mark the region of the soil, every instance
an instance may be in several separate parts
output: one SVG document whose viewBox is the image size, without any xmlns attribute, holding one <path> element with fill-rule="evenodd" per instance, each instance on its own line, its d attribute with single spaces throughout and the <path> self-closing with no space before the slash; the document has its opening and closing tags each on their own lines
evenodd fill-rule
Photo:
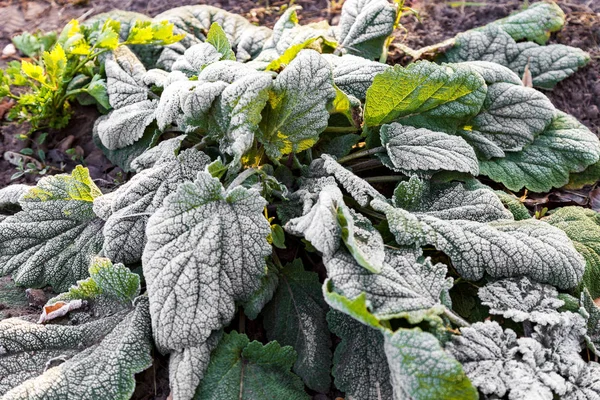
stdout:
<svg viewBox="0 0 600 400">
<path fill-rule="evenodd" d="M 153 16 L 173 7 L 191 4 L 210 4 L 242 15 L 255 23 L 272 27 L 280 14 L 280 8 L 288 1 L 274 0 L 207 0 L 203 1 L 185 0 L 47 0 L 0 0 L 0 50 L 9 44 L 12 37 L 24 31 L 58 30 L 73 18 L 84 19 L 92 15 L 117 8 L 144 13 Z M 559 4 L 566 14 L 567 24 L 561 31 L 551 36 L 550 43 L 559 43 L 579 47 L 590 53 L 592 60 L 587 66 L 546 93 L 556 107 L 573 115 L 600 137 L 600 0 L 559 0 Z M 506 16 L 523 6 L 524 1 L 512 0 L 491 0 L 476 2 L 433 0 L 407 0 L 405 4 L 418 11 L 419 17 L 408 15 L 401 20 L 407 31 L 398 31 L 388 58 L 389 63 L 406 63 L 406 57 L 394 44 L 401 43 L 415 49 L 437 43 L 454 36 L 458 33 Z M 51 172 L 69 171 L 81 160 L 88 167 L 93 178 L 102 186 L 122 178 L 122 171 L 111 164 L 93 144 L 91 138 L 93 124 L 99 113 L 92 107 L 75 106 L 75 114 L 68 127 L 59 131 L 51 131 L 45 143 L 39 148 L 46 153 Z M 165 399 L 168 395 L 168 358 L 156 353 L 154 366 L 137 376 L 138 383 L 134 395 L 134 399 Z M 6 293 L 5 297 L 0 297 L 0 318 L 39 313 L 39 307 L 34 300 L 28 299 L 24 291 L 15 288 L 6 277 L 0 280 L 0 294 Z M 596 205 L 600 212 L 600 188 L 589 187 L 581 191 L 559 191 L 531 198 L 529 206 L 536 209 L 553 204 L 565 204 Z M 303 9 L 300 13 L 301 24 L 325 19 L 334 24 L 338 21 L 342 0 L 295 0 Z M 3 114 L 12 105 L 0 100 L 0 154 L 17 151 L 33 144 L 16 138 L 27 131 L 29 127 L 2 121 Z M 14 182 L 35 183 L 41 176 L 28 174 L 16 180 L 10 180 L 16 168 L 3 157 L 0 161 L 0 188 Z M 78 156 L 74 161 L 67 151 L 73 148 Z M 0 68 L 4 67 L 10 59 L 0 59 Z M 337 392 L 328 397 L 321 395 L 318 399 L 336 398 Z M 253 325 L 250 321 L 247 329 L 251 333 Z M 34 293 L 29 296 L 40 296 L 44 293 Z"/>
</svg>

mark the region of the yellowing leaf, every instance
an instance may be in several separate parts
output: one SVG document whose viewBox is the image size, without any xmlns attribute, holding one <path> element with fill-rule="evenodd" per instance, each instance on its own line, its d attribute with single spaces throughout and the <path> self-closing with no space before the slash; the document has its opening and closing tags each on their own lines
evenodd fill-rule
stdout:
<svg viewBox="0 0 600 400">
<path fill-rule="evenodd" d="M 153 39 L 162 42 L 163 45 L 170 44 L 177 42 L 183 38 L 186 35 L 184 34 L 173 35 L 173 31 L 174 25 L 166 21 L 160 21 L 162 22 L 152 24 L 152 29 Z"/>
<path fill-rule="evenodd" d="M 66 68 L 67 58 L 63 48 L 60 44 L 57 44 L 51 52 L 45 51 L 43 55 L 43 59 L 46 69 L 46 71 L 50 79 L 56 87 L 56 83 L 61 80 L 63 74 Z"/>
<path fill-rule="evenodd" d="M 79 21 L 74 19 L 69 22 L 65 28 L 67 31 L 67 37 L 70 38 L 79 33 L 80 33 L 80 28 Z"/>
<path fill-rule="evenodd" d="M 153 28 L 150 21 L 136 21 L 135 25 L 131 30 L 127 39 L 127 43 L 132 44 L 143 44 L 151 42 L 153 38 Z"/>
<path fill-rule="evenodd" d="M 41 83 L 45 83 L 46 79 L 44 75 L 44 71 L 42 67 L 31 63 L 27 61 L 22 61 L 21 67 L 24 74 L 29 77 Z"/>
<path fill-rule="evenodd" d="M 105 30 L 100 34 L 96 43 L 96 46 L 99 48 L 115 49 L 118 45 L 119 41 L 119 36 L 118 31 L 114 31 L 111 27 Z"/>
</svg>

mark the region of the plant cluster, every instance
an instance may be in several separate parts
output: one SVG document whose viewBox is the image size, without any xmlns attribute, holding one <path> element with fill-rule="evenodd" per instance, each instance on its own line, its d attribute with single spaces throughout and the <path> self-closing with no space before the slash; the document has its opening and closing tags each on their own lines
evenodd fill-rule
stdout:
<svg viewBox="0 0 600 400">
<path fill-rule="evenodd" d="M 539 191 L 590 182 L 600 162 L 600 140 L 573 117 L 555 109 L 543 93 L 522 83 L 523 57 L 535 87 L 549 87 L 573 73 L 590 58 L 579 50 L 563 46 L 560 60 L 550 62 L 557 49 L 540 44 L 564 24 L 564 13 L 553 3 L 535 3 L 522 12 L 457 37 L 451 49 L 434 62 L 419 61 L 406 66 L 381 64 L 403 7 L 384 0 L 346 0 L 338 26 L 298 23 L 297 7 L 288 7 L 272 30 L 255 26 L 240 17 L 207 5 L 174 8 L 150 20 L 138 14 L 121 12 L 98 16 L 92 26 L 112 26 L 121 20 L 120 34 L 127 38 L 144 27 L 169 27 L 168 38 L 183 39 L 165 46 L 130 46 L 126 39 L 106 54 L 104 69 L 108 113 L 96 121 L 93 138 L 109 159 L 134 175 L 128 182 L 104 194 L 80 165 L 71 174 L 43 177 L 35 187 L 13 185 L 0 190 L 0 275 L 11 274 L 18 286 L 51 288 L 59 294 L 46 304 L 38 321 L 18 317 L 0 321 L 0 394 L 3 399 L 129 399 L 135 387 L 134 375 L 152 365 L 152 347 L 169 356 L 169 379 L 172 399 L 308 399 L 312 393 L 340 393 L 355 399 L 472 399 L 481 398 L 600 399 L 599 367 L 595 361 L 600 343 L 600 312 L 593 299 L 600 297 L 600 214 L 580 207 L 563 207 L 540 219 L 533 218 L 514 193 L 492 188 Z M 255 321 L 264 335 L 245 330 L 247 320 Z"/>
</svg>

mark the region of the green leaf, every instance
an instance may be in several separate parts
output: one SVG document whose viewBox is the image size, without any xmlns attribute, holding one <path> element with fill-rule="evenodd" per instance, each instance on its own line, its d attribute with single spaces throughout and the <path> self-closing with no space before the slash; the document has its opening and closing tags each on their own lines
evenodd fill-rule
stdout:
<svg viewBox="0 0 600 400">
<path fill-rule="evenodd" d="M 384 329 L 379 319 L 370 312 L 368 308 L 366 294 L 362 293 L 355 298 L 351 300 L 344 296 L 336 292 L 333 282 L 327 278 L 323 284 L 323 291 L 324 297 L 329 306 L 334 309 L 352 317 L 355 320 L 367 326 L 378 329 Z"/>
<path fill-rule="evenodd" d="M 333 67 L 334 84 L 346 93 L 364 101 L 368 89 L 371 85 L 376 75 L 392 67 L 386 64 L 369 60 L 364 58 L 347 54 L 340 57 L 328 54 L 322 55 Z"/>
<path fill-rule="evenodd" d="M 326 127 L 329 115 L 325 106 L 336 97 L 330 65 L 314 50 L 303 50 L 298 55 L 275 79 L 266 108 L 264 109 L 257 138 L 264 146 L 269 157 L 275 160 L 286 154 L 299 152 L 310 148 L 318 141 L 319 135 Z"/>
<path fill-rule="evenodd" d="M 231 45 L 225 33 L 221 27 L 218 22 L 213 22 L 207 34 L 206 42 L 214 46 L 217 51 L 222 54 L 221 60 L 235 60 L 236 58 L 234 53 L 231 48 Z"/>
<path fill-rule="evenodd" d="M 587 331 L 585 339 L 588 346 L 597 356 L 600 352 L 600 308 L 595 304 L 594 299 L 590 294 L 587 288 L 584 288 L 581 293 L 580 298 L 580 304 L 581 308 L 580 312 L 586 320 L 587 326 Z"/>
<path fill-rule="evenodd" d="M 550 33 L 560 30 L 565 22 L 565 14 L 557 4 L 553 2 L 544 2 L 540 1 L 531 5 L 523 11 L 514 14 L 508 17 L 497 20 L 490 24 L 499 27 L 510 35 L 515 40 L 519 40 L 526 39 L 530 41 L 534 41 L 540 44 L 544 44 L 550 38 Z"/>
<path fill-rule="evenodd" d="M 561 187 L 569 181 L 569 173 L 582 171 L 588 166 L 597 162 L 600 157 L 600 140 L 584 126 L 571 116 L 558 111 L 552 122 L 546 130 L 520 152 L 507 154 L 505 158 L 496 158 L 480 161 L 480 172 L 495 181 L 503 183 L 509 190 L 518 191 L 524 187 L 535 192 L 546 192 L 555 187 Z"/>
<path fill-rule="evenodd" d="M 476 176 L 479 172 L 479 167 L 475 153 L 472 147 L 462 138 L 441 132 L 436 132 L 423 128 L 418 129 L 410 126 L 404 126 L 397 123 L 383 125 L 380 131 L 382 143 L 385 147 L 392 165 L 399 171 L 430 171 L 449 170 L 469 173 Z"/>
<path fill-rule="evenodd" d="M 200 172 L 194 182 L 181 183 L 175 192 L 166 197 L 162 206 L 148 220 L 146 231 L 147 240 L 142 259 L 149 297 L 155 340 L 159 348 L 167 351 L 202 345 L 214 331 L 228 324 L 235 314 L 235 301 L 245 301 L 259 287 L 261 278 L 265 273 L 265 257 L 271 253 L 271 247 L 266 239 L 270 232 L 270 225 L 262 213 L 266 202 L 256 191 L 237 186 L 226 192 L 219 181 L 205 172 Z"/>
<path fill-rule="evenodd" d="M 600 214 L 590 209 L 586 209 L 579 207 L 572 206 L 561 208 L 553 212 L 550 216 L 543 219 L 546 222 L 564 231 L 572 241 L 575 248 L 586 259 L 586 267 L 579 290 L 586 288 L 594 299 L 600 296 Z"/>
<path fill-rule="evenodd" d="M 477 281 L 486 273 L 493 277 L 508 277 L 524 275 L 543 283 L 549 283 L 560 288 L 571 288 L 578 285 L 585 270 L 585 260 L 575 249 L 565 233 L 559 229 L 539 220 L 509 221 L 498 221 L 485 224 L 480 222 L 464 220 L 444 220 L 428 215 L 417 215 L 376 200 L 370 203 L 373 208 L 386 214 L 390 229 L 399 244 L 404 245 L 414 244 L 420 246 L 429 244 L 448 255 L 458 273 L 466 279 Z"/>
<path fill-rule="evenodd" d="M 477 391 L 466 376 L 460 363 L 444 351 L 439 342 L 431 333 L 423 332 L 417 328 L 410 330 L 402 328 L 393 333 L 386 333 L 384 347 L 390 369 L 391 382 L 394 389 L 394 399 L 400 400 L 409 397 L 419 399 L 479 399 Z"/>
<path fill-rule="evenodd" d="M 52 285 L 55 291 L 65 290 L 78 280 L 88 276 L 88 267 L 90 259 L 100 251 L 103 242 L 102 231 L 104 222 L 96 217 L 92 210 L 94 198 L 100 196 L 101 192 L 93 182 L 87 169 L 77 166 L 71 175 L 58 175 L 41 178 L 38 184 L 21 197 L 19 202 L 23 210 L 18 213 L 3 220 L 0 224 L 0 276 L 12 273 L 14 279 L 18 284 L 33 287 Z"/>
<path fill-rule="evenodd" d="M 598 163 L 593 164 L 588 167 L 583 171 L 578 173 L 570 173 L 569 183 L 563 188 L 568 189 L 580 189 L 586 185 L 592 185 L 596 183 L 600 178 L 600 162 L 596 162 Z"/>
<path fill-rule="evenodd" d="M 279 275 L 277 267 L 268 262 L 266 274 L 261 279 L 259 288 L 255 291 L 252 294 L 246 301 L 242 302 L 242 306 L 244 307 L 244 312 L 247 317 L 252 320 L 255 320 L 268 302 L 272 299 L 279 285 Z"/>
<path fill-rule="evenodd" d="M 100 78 L 99 75 L 95 75 L 86 90 L 88 94 L 94 98 L 101 106 L 107 110 L 111 108 L 111 107 L 107 90 L 107 86 L 105 80 Z"/>
<path fill-rule="evenodd" d="M 126 310 L 98 319 L 75 325 L 50 324 L 46 325 L 32 323 L 16 318 L 8 319 L 0 322 L 0 347 L 4 350 L 0 356 L 0 367 L 3 371 L 3 376 L 0 380 L 0 392 L 6 400 L 39 400 L 52 398 L 75 399 L 92 398 L 102 400 L 125 400 L 130 398 L 134 391 L 135 385 L 134 375 L 146 369 L 152 364 L 150 319 L 147 297 L 139 297 L 131 311 Z M 57 366 L 53 366 L 60 360 L 67 360 Z"/>
<path fill-rule="evenodd" d="M 531 218 L 529 211 L 526 207 L 520 200 L 520 199 L 513 194 L 510 194 L 500 190 L 496 190 L 495 193 L 498 197 L 502 203 L 514 217 L 515 221 L 525 220 Z"/>
<path fill-rule="evenodd" d="M 110 150 L 115 150 L 122 149 L 133 144 L 144 136 L 147 127 L 155 120 L 157 104 L 157 100 L 147 100 L 133 104 L 114 110 L 108 115 L 100 117 L 96 122 L 94 126 L 98 136 L 105 147 Z"/>
<path fill-rule="evenodd" d="M 331 342 L 327 327 L 326 318 L 328 307 L 324 300 L 319 279 L 317 273 L 305 271 L 301 261 L 296 259 L 293 263 L 286 265 L 279 275 L 279 286 L 272 299 L 263 310 L 263 319 L 268 339 L 284 345 L 292 346 L 298 355 L 292 371 L 300 376 L 310 389 L 325 393 L 329 390 L 330 382 L 329 373 L 332 355 L 330 350 Z"/>
<path fill-rule="evenodd" d="M 210 363 L 203 379 L 196 392 L 194 399 L 199 400 L 220 398 L 227 399 L 254 400 L 269 398 L 297 400 L 310 398 L 304 391 L 302 382 L 290 369 L 296 357 L 296 353 L 292 347 L 288 346 L 281 347 L 277 342 L 271 342 L 263 346 L 259 341 L 250 342 L 247 336 L 234 331 L 224 335 L 219 344 L 212 354 Z"/>
<path fill-rule="evenodd" d="M 364 117 L 366 127 L 376 126 L 396 121 L 400 122 L 400 118 L 411 116 L 419 114 L 420 119 L 414 120 L 409 125 L 419 124 L 418 127 L 430 127 L 423 124 L 442 123 L 449 129 L 454 129 L 465 120 L 477 114 L 483 104 L 486 94 L 486 86 L 482 77 L 468 68 L 455 65 L 439 65 L 428 62 L 422 61 L 410 65 L 405 68 L 397 65 L 375 76 L 373 83 L 367 92 Z M 436 121 L 440 119 L 444 122 Z"/>
<path fill-rule="evenodd" d="M 384 243 L 381 235 L 367 218 L 344 205 L 337 210 L 337 219 L 341 229 L 341 237 L 348 250 L 352 255 L 358 264 L 369 271 L 375 273 L 381 272 L 385 256 L 384 249 Z"/>
<path fill-rule="evenodd" d="M 332 310 L 327 315 L 327 320 L 330 330 L 336 335 L 341 338 L 341 342 L 337 345 L 334 355 L 332 374 L 335 380 L 335 387 L 356 399 L 371 399 L 375 400 L 392 398 L 392 387 L 390 383 L 390 373 L 388 363 L 383 361 L 386 357 L 383 349 L 384 339 L 382 333 L 377 330 L 365 325 L 342 313 Z"/>
</svg>

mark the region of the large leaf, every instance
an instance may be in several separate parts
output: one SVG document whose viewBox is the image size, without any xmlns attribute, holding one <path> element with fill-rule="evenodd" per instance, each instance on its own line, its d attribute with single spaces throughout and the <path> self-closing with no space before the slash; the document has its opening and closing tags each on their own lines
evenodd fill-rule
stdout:
<svg viewBox="0 0 600 400">
<path fill-rule="evenodd" d="M 390 372 L 387 362 L 383 362 L 386 356 L 383 349 L 384 339 L 382 333 L 377 330 L 365 325 L 338 311 L 330 311 L 327 315 L 327 320 L 331 331 L 336 335 L 341 338 L 341 342 L 337 345 L 334 356 L 334 364 L 332 374 L 335 380 L 336 387 L 355 399 L 372 400 L 387 399 L 392 398 L 392 388 L 389 376 Z"/>
<path fill-rule="evenodd" d="M 281 347 L 277 342 L 271 342 L 263 346 L 259 341 L 250 342 L 247 336 L 234 331 L 224 335 L 218 346 L 212 354 L 210 363 L 203 379 L 196 392 L 194 399 L 200 400 L 221 398 L 226 399 L 255 400 L 270 398 L 278 399 L 305 400 L 309 398 L 305 391 L 302 382 L 290 369 L 296 357 L 296 353 L 292 347 L 288 346 Z"/>
<path fill-rule="evenodd" d="M 587 64 L 590 59 L 589 55 L 580 49 L 558 44 L 542 46 L 530 42 L 518 43 L 507 33 L 499 27 L 489 26 L 479 31 L 470 31 L 457 35 L 455 46 L 445 54 L 447 60 L 451 62 L 472 61 L 488 61 L 500 64 L 511 69 L 521 77 L 524 73 L 527 66 L 532 77 L 532 82 L 535 87 L 550 89 L 554 87 L 557 83 L 575 73 L 577 69 Z"/>
<path fill-rule="evenodd" d="M 381 142 L 385 147 L 390 160 L 393 166 L 400 171 L 430 171 L 449 170 L 469 173 L 476 176 L 479 172 L 479 168 L 476 155 L 472 147 L 462 138 L 441 132 L 436 132 L 423 128 L 418 129 L 410 126 L 404 126 L 397 123 L 381 126 Z"/>
<path fill-rule="evenodd" d="M 467 220 L 444 220 L 428 215 L 415 215 L 377 200 L 370 203 L 376 209 L 386 214 L 390 229 L 399 244 L 406 245 L 415 244 L 419 246 L 429 244 L 448 255 L 459 274 L 470 280 L 480 280 L 485 272 L 494 277 L 510 277 L 524 275 L 543 283 L 549 283 L 562 288 L 571 288 L 578 285 L 584 272 L 585 262 L 583 258 L 575 249 L 566 234 L 553 226 L 537 220 L 511 221 L 499 221 L 486 224 Z"/>
<path fill-rule="evenodd" d="M 346 93 L 364 101 L 368 89 L 371 85 L 376 75 L 390 68 L 387 64 L 368 60 L 361 57 L 350 55 L 344 55 L 340 57 L 327 54 L 322 55 L 333 67 L 333 76 L 335 85 Z"/>
<path fill-rule="evenodd" d="M 139 292 L 139 277 L 120 264 L 113 266 L 107 259 L 97 259 L 91 264 L 90 271 L 91 277 L 75 286 L 67 293 L 51 300 L 44 308 L 44 312 L 55 309 L 63 303 L 86 300 L 90 311 L 76 311 L 77 315 L 72 317 L 68 324 L 36 324 L 15 318 L 0 322 L 0 347 L 4 350 L 0 356 L 0 368 L 5 372 L 0 379 L 0 394 L 4 394 L 3 399 L 46 399 L 50 398 L 79 399 L 86 398 L 111 399 L 129 399 L 135 388 L 134 374 L 142 371 L 151 365 L 151 332 L 147 297 L 134 298 Z"/>
<path fill-rule="evenodd" d="M 548 217 L 543 219 L 544 221 L 564 231 L 568 237 L 572 240 L 575 248 L 586 259 L 586 269 L 581 282 L 580 289 L 586 288 L 594 299 L 600 296 L 600 214 L 592 210 L 574 206 L 572 207 L 564 207 L 555 211 Z"/>
<path fill-rule="evenodd" d="M 341 250 L 332 256 L 324 260 L 329 279 L 336 291 L 352 301 L 364 293 L 370 305 L 370 312 L 379 319 L 391 319 L 406 316 L 409 312 L 429 309 L 440 304 L 440 297 L 448 297 L 448 291 L 452 285 L 452 279 L 445 279 L 447 267 L 440 263 L 433 265 L 428 258 L 423 262 L 414 262 L 398 251 L 386 249 L 385 258 L 381 272 L 376 274 L 368 271 L 358 265 L 346 251 Z"/>
<path fill-rule="evenodd" d="M 270 232 L 270 227 L 262 212 L 266 202 L 256 191 L 237 186 L 226 192 L 219 181 L 205 172 L 200 172 L 195 181 L 180 184 L 177 190 L 165 199 L 162 207 L 150 217 L 146 231 L 148 240 L 142 257 L 144 273 L 147 283 L 155 339 L 160 350 L 173 350 L 202 345 L 214 330 L 218 330 L 231 320 L 235 312 L 235 301 L 244 301 L 260 286 L 260 280 L 265 272 L 265 257 L 270 254 L 271 248 L 266 239 Z"/>
<path fill-rule="evenodd" d="M 423 61 L 412 64 L 405 68 L 397 65 L 376 76 L 367 92 L 365 108 L 365 126 L 376 126 L 396 121 L 400 122 L 401 118 L 420 114 L 418 119 L 408 120 L 410 125 L 421 127 L 445 126 L 447 130 L 454 130 L 467 119 L 477 114 L 483 104 L 487 91 L 485 83 L 481 76 L 468 68 L 455 65 L 439 65 Z"/>
<path fill-rule="evenodd" d="M 431 333 L 423 332 L 418 328 L 410 330 L 401 328 L 392 334 L 388 333 L 384 335 L 385 339 L 384 347 L 389 366 L 392 385 L 394 389 L 394 399 L 401 400 L 406 398 L 431 399 L 478 399 L 477 392 L 463 371 L 461 364 L 444 351 L 437 339 Z"/>
<path fill-rule="evenodd" d="M 581 307 L 580 312 L 586 320 L 587 330 L 585 338 L 588 346 L 597 356 L 600 352 L 600 309 L 597 305 L 587 289 L 584 289 L 581 294 L 580 299 L 580 303 Z"/>
<path fill-rule="evenodd" d="M 89 175 L 88 170 L 78 165 L 71 175 L 58 175 L 44 178 L 39 181 L 36 187 L 32 188 L 20 198 L 20 204 L 23 210 L 18 213 L 3 220 L 0 224 L 0 275 L 13 274 L 13 278 L 18 284 L 33 287 L 51 285 L 56 291 L 65 290 L 79 279 L 87 277 L 90 258 L 101 250 L 103 241 L 102 230 L 104 222 L 95 216 L 93 209 L 93 200 L 102 194 Z"/>
<path fill-rule="evenodd" d="M 569 173 L 583 171 L 586 167 L 595 163 L 600 159 L 600 142 L 597 137 L 573 117 L 558 111 L 551 124 L 529 145 L 519 152 L 515 153 L 507 153 L 506 157 L 480 161 L 480 172 L 494 180 L 502 183 L 511 190 L 518 191 L 524 187 L 535 192 L 547 192 L 553 187 L 560 187 L 569 182 Z"/>
<path fill-rule="evenodd" d="M 264 146 L 269 157 L 273 159 L 278 159 L 283 155 L 304 150 L 311 147 L 317 142 L 319 134 L 324 130 L 327 125 L 329 115 L 326 105 L 335 98 L 336 94 L 330 65 L 314 50 L 303 50 L 298 55 L 276 78 L 266 107 L 263 112 L 258 139 Z"/>
<path fill-rule="evenodd" d="M 194 149 L 189 149 L 177 156 L 174 151 L 166 154 L 157 161 L 153 167 L 142 170 L 129 181 L 114 192 L 111 205 L 112 213 L 106 221 L 103 232 L 105 237 L 103 249 L 105 255 L 116 262 L 131 263 L 137 262 L 141 259 L 146 239 L 145 231 L 148 219 L 163 203 L 164 198 L 176 190 L 180 183 L 193 180 L 199 172 L 211 161 L 205 154 Z M 163 141 L 159 147 L 164 147 L 163 143 L 171 144 Z"/>
<path fill-rule="evenodd" d="M 124 148 L 133 144 L 144 136 L 146 129 L 155 119 L 155 111 L 158 103 L 154 100 L 146 100 L 114 110 L 106 116 L 100 117 L 94 126 L 100 139 L 105 147 L 110 150 L 115 150 Z"/>
<path fill-rule="evenodd" d="M 279 286 L 272 299 L 263 310 L 263 319 L 268 339 L 276 341 L 282 345 L 291 345 L 298 354 L 293 370 L 301 377 L 309 388 L 324 393 L 328 391 L 330 384 L 329 372 L 331 364 L 330 336 L 327 328 L 326 317 L 328 307 L 324 301 L 317 273 L 305 271 L 300 260 L 290 263 L 279 273 Z"/>
<path fill-rule="evenodd" d="M 357 55 L 367 59 L 379 58 L 383 50 L 383 46 L 388 36 L 392 34 L 396 17 L 396 8 L 386 0 L 349 0 L 344 2 L 339 22 L 337 35 L 339 42 L 338 49 L 344 53 Z"/>
</svg>

